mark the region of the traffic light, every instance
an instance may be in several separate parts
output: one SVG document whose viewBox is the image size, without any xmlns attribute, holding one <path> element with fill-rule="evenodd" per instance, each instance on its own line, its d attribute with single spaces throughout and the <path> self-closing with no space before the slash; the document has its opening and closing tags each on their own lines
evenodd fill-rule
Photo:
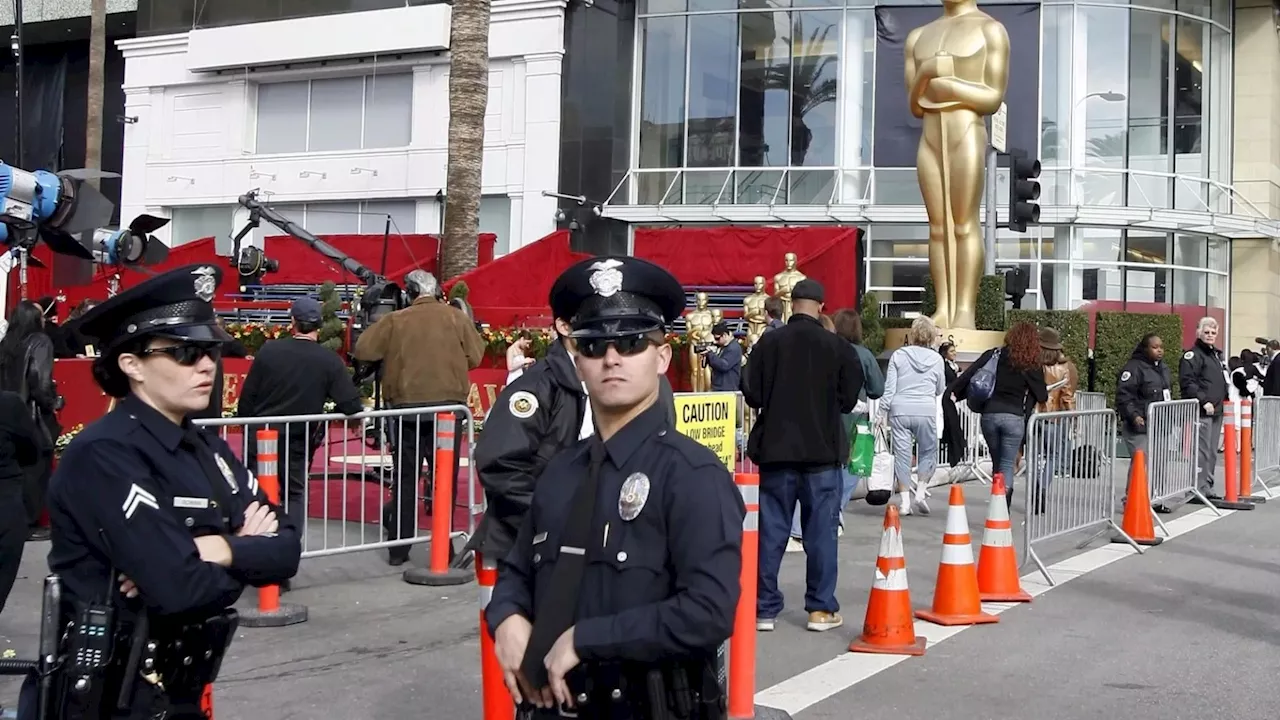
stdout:
<svg viewBox="0 0 1280 720">
<path fill-rule="evenodd" d="M 1040 195 L 1040 184 L 1036 181 L 1041 171 L 1041 164 L 1039 160 L 1028 158 L 1025 152 L 1017 149 L 1009 151 L 1010 182 L 1009 189 L 1009 219 L 1008 228 L 1016 232 L 1025 233 L 1028 224 L 1039 224 L 1040 208 L 1038 202 Z"/>
</svg>

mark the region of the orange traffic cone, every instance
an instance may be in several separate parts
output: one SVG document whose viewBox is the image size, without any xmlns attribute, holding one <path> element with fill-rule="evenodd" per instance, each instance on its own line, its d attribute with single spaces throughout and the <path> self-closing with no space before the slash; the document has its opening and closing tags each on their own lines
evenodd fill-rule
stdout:
<svg viewBox="0 0 1280 720">
<path fill-rule="evenodd" d="M 1006 489 L 1003 475 L 997 472 L 992 483 L 992 491 L 977 569 L 979 595 L 982 601 L 1009 602 L 1031 602 L 1032 597 L 1021 588 L 1016 555 L 1013 545 L 1013 536 L 1006 498 Z"/>
<path fill-rule="evenodd" d="M 884 527 L 874 580 L 866 613 L 862 635 L 850 645 L 849 650 L 855 652 L 920 656 L 925 653 L 926 638 L 915 635 L 910 601 L 898 508 L 891 503 L 886 510 Z"/>
<path fill-rule="evenodd" d="M 932 609 L 916 611 L 915 617 L 945 626 L 981 624 L 999 622 L 997 616 L 982 612 L 977 576 L 967 518 L 963 491 L 960 485 L 954 483 L 951 487 L 947 522 Z"/>
<path fill-rule="evenodd" d="M 1163 538 L 1155 536 L 1155 532 L 1147 478 L 1145 452 L 1139 448 L 1133 452 L 1130 465 L 1129 479 L 1122 526 L 1123 532 L 1139 545 L 1153 546 L 1163 542 Z M 1123 537 L 1112 537 L 1112 542 L 1128 542 Z"/>
</svg>

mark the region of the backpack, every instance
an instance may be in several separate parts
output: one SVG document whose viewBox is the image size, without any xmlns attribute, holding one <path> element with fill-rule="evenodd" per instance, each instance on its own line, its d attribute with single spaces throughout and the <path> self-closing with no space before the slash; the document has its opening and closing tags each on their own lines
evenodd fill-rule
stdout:
<svg viewBox="0 0 1280 720">
<path fill-rule="evenodd" d="M 980 413 L 988 400 L 993 396 L 996 382 L 996 372 L 1001 350 L 997 349 L 983 366 L 981 367 L 971 376 L 966 394 L 966 399 L 968 406 L 971 411 Z"/>
</svg>

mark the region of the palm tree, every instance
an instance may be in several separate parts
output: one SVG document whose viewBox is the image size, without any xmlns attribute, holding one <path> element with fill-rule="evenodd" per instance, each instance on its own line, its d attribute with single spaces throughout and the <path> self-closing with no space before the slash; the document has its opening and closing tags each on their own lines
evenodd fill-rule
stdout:
<svg viewBox="0 0 1280 720">
<path fill-rule="evenodd" d="M 86 128 L 85 169 L 101 170 L 104 99 L 106 39 L 105 35 L 106 21 L 106 0 L 92 0 L 90 12 L 90 36 L 86 120 Z M 96 189 L 99 185 L 99 180 L 92 176 L 88 181 Z"/>
<path fill-rule="evenodd" d="M 790 165 L 803 167 L 812 139 L 812 132 L 805 123 L 805 117 L 814 110 L 837 99 L 836 57 L 823 51 L 832 32 L 839 32 L 834 24 L 828 23 L 811 34 L 807 40 L 801 40 L 793 53 L 793 63 L 774 69 L 771 86 L 777 88 L 790 88 L 792 93 L 791 112 L 792 119 Z M 796 12 L 792 38 L 804 38 L 803 15 Z"/>
<path fill-rule="evenodd" d="M 490 0 L 454 0 L 452 4 L 450 54 L 448 149 L 444 230 L 441 242 L 440 279 L 449 279 L 474 268 L 478 261 L 478 224 L 480 207 L 485 118 L 488 95 L 488 36 L 490 21 Z"/>
</svg>

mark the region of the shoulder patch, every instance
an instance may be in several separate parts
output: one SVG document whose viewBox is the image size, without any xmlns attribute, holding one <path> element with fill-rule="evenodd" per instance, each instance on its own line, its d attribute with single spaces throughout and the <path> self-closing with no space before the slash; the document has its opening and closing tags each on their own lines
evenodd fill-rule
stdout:
<svg viewBox="0 0 1280 720">
<path fill-rule="evenodd" d="M 1129 380 L 1132 376 L 1131 372 L 1126 370 L 1122 374 L 1119 381 L 1125 381 Z"/>
<path fill-rule="evenodd" d="M 509 411 L 515 417 L 521 419 L 527 419 L 533 416 L 536 412 L 539 406 L 538 398 L 531 393 L 526 391 L 519 391 L 512 394 L 509 403 Z"/>
<path fill-rule="evenodd" d="M 1185 352 L 1183 356 L 1183 360 L 1192 360 L 1194 357 L 1194 352 L 1189 350 L 1189 351 Z"/>
</svg>

